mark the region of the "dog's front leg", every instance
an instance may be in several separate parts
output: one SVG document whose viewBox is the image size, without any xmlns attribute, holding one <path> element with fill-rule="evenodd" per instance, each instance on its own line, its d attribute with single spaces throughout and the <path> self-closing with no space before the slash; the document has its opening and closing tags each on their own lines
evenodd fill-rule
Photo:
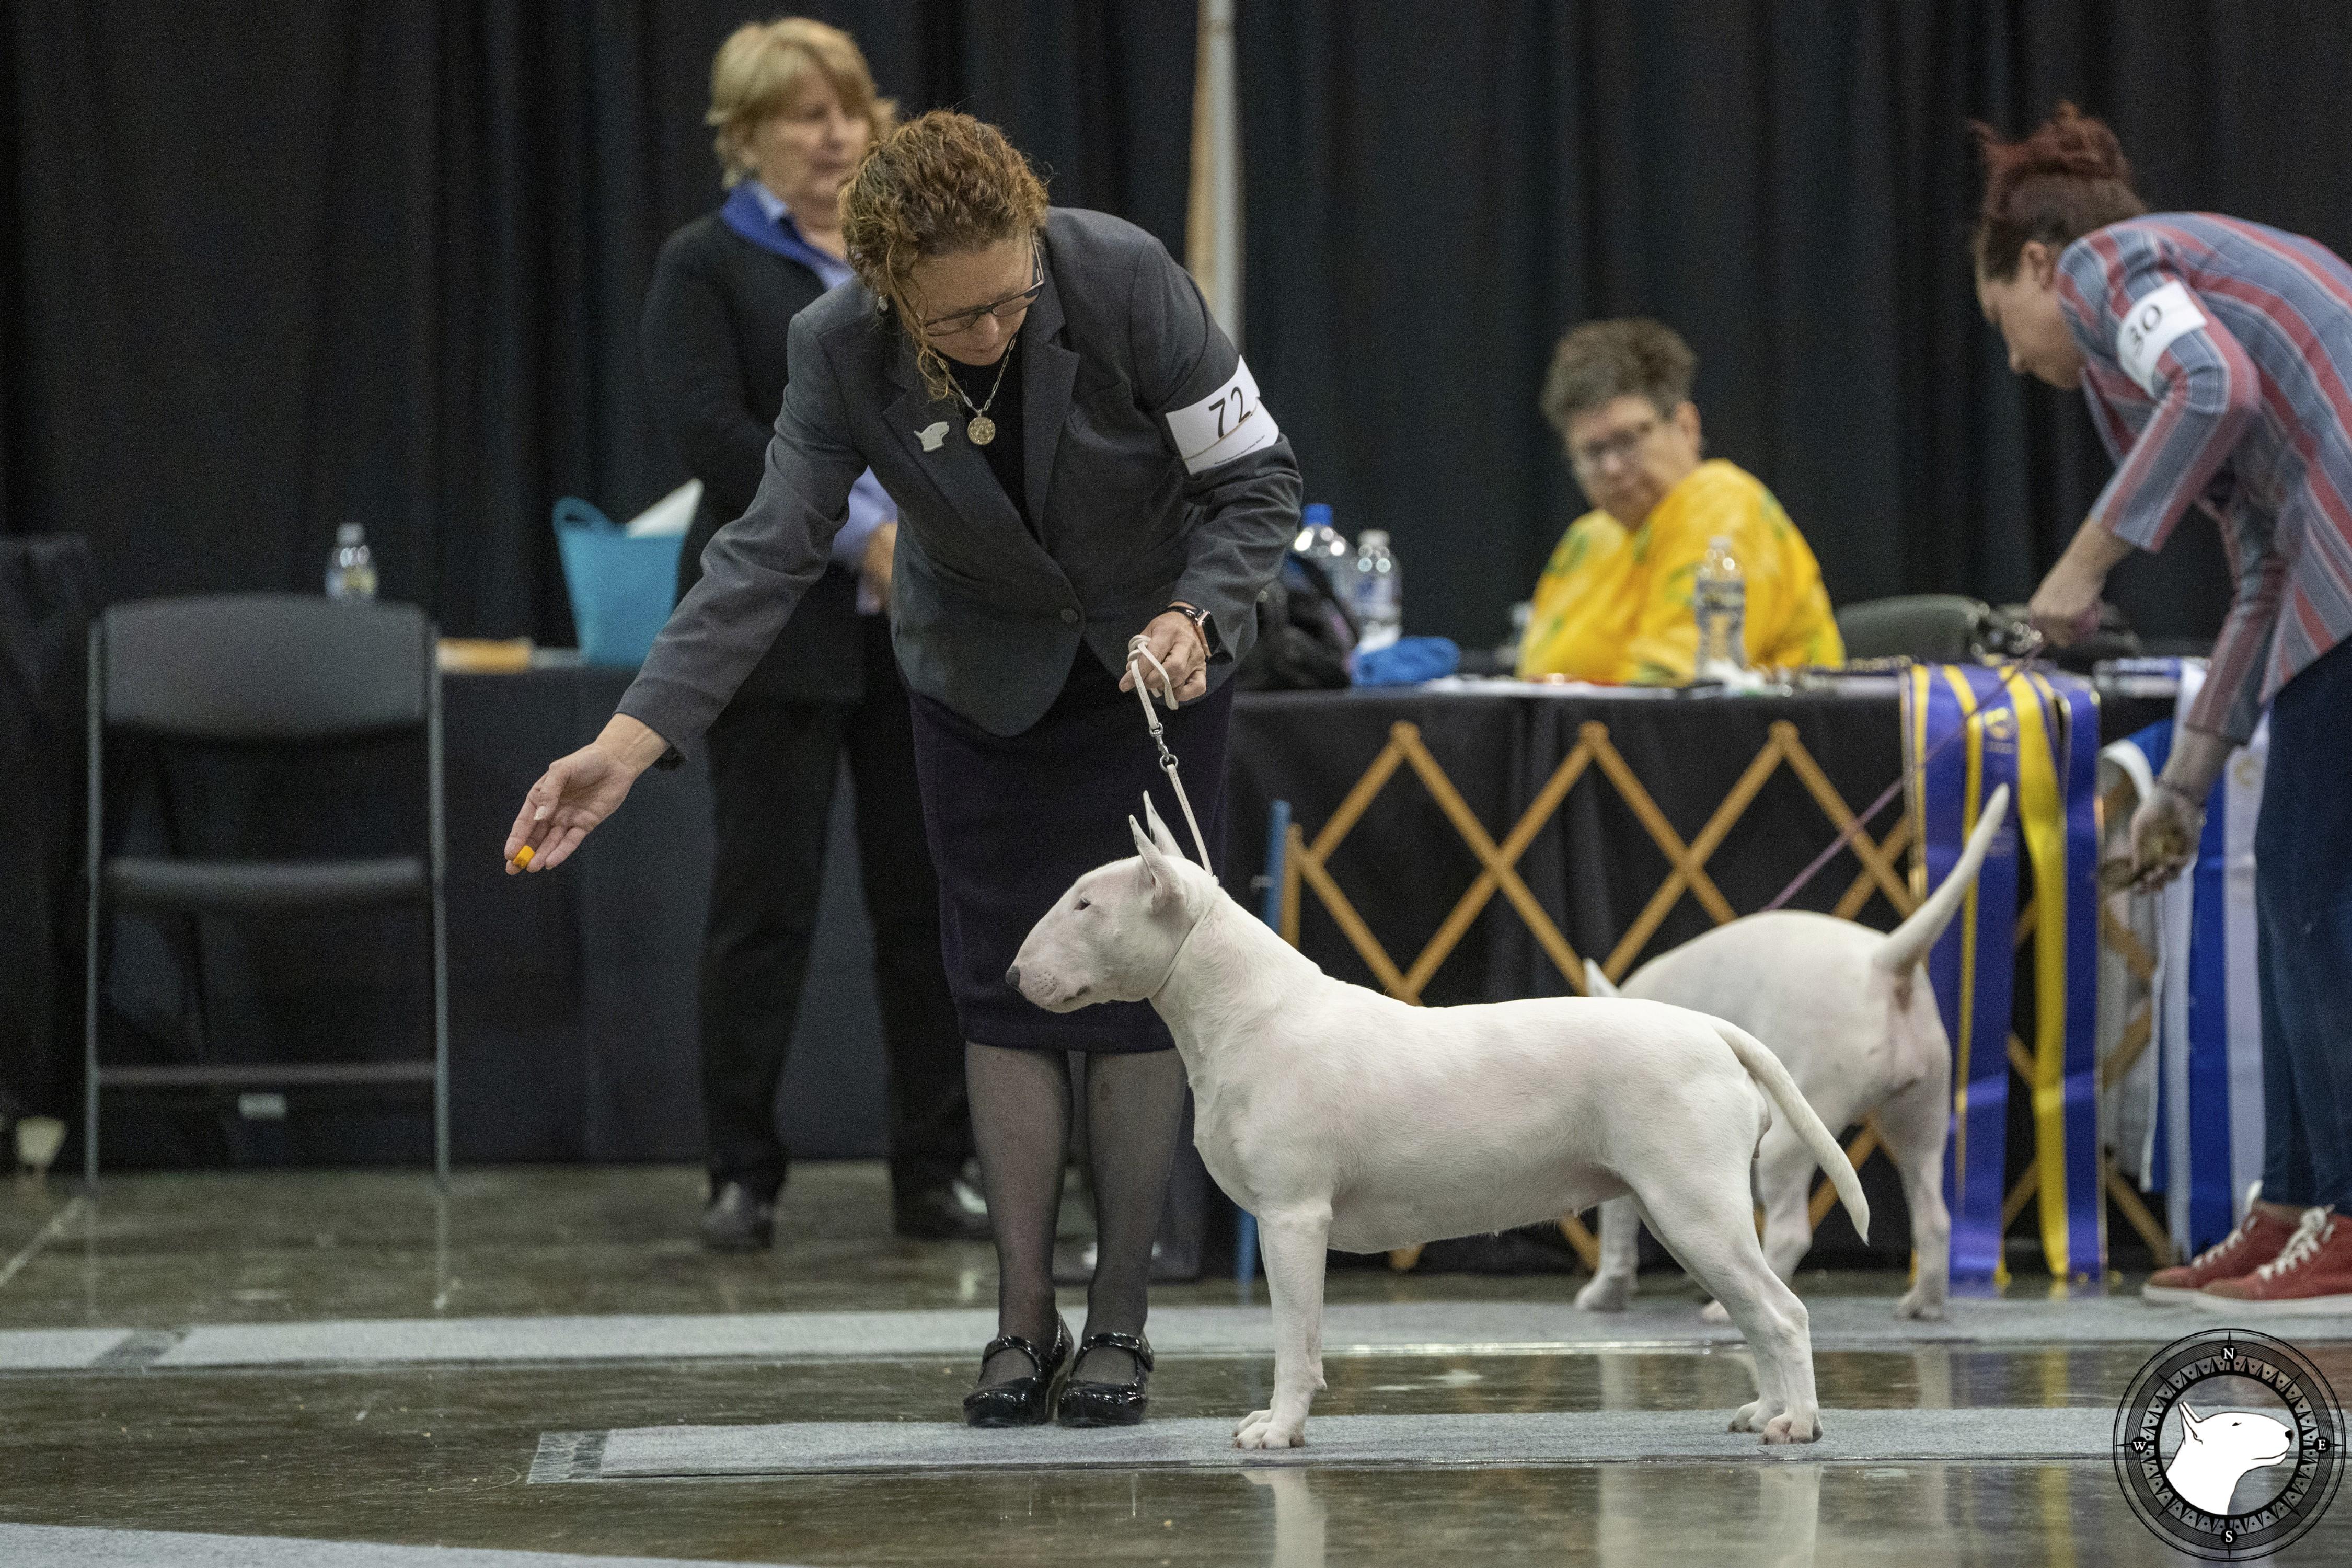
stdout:
<svg viewBox="0 0 2352 1568">
<path fill-rule="evenodd" d="M 1330 1212 L 1325 1205 L 1260 1215 L 1260 1233 L 1276 1331 L 1275 1393 L 1271 1408 L 1252 1413 L 1235 1428 L 1234 1446 L 1244 1448 L 1269 1448 L 1304 1446 L 1304 1428 L 1313 1393 L 1324 1385 L 1320 1357 L 1324 1276 Z"/>
</svg>

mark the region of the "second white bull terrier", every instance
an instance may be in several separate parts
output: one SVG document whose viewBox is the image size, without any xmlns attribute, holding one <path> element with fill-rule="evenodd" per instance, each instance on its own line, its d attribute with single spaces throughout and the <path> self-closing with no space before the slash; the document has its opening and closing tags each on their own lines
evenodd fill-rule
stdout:
<svg viewBox="0 0 2352 1568">
<path fill-rule="evenodd" d="M 2006 815 L 2006 785 L 1995 790 L 1952 871 L 1928 899 L 1891 934 L 1815 912 L 1775 911 L 1734 921 L 1651 962 L 1615 988 L 1593 963 L 1587 966 L 1589 994 L 1663 1001 L 1726 1018 L 1764 1041 L 1782 1062 L 1823 1124 L 1843 1129 L 1873 1113 L 1887 1151 L 1901 1173 L 1916 1256 L 1916 1279 L 1895 1308 L 1903 1318 L 1941 1319 L 1948 1296 L 1949 1218 L 1940 1190 L 1951 1097 L 1951 1049 L 1932 990 L 1919 966 L 1962 903 Z M 1809 1186 L 1815 1156 L 1810 1145 L 1783 1125 L 1768 1133 L 1758 1153 L 1757 1190 L 1765 1211 L 1763 1252 L 1778 1278 L 1789 1279 L 1811 1244 Z M 1633 1292 L 1640 1221 L 1627 1199 L 1602 1205 L 1600 1268 L 1576 1300 L 1588 1310 L 1622 1310 Z"/>
<path fill-rule="evenodd" d="M 1867 1203 L 1842 1151 L 1773 1055 L 1742 1029 L 1679 1007 L 1636 1000 L 1544 999 L 1448 1008 L 1420 1008 L 1331 978 L 1234 902 L 1206 871 L 1191 864 L 1146 801 L 1150 833 L 1130 822 L 1139 856 L 1085 874 L 1027 935 L 1007 980 L 1036 1005 L 1062 1013 L 1098 1002 L 1150 1000 L 1171 1028 L 1196 1099 L 1195 1144 L 1220 1187 L 1258 1218 L 1277 1336 L 1274 1401 L 1240 1422 L 1234 1441 L 1244 1448 L 1297 1447 L 1321 1373 L 1322 1297 L 1326 1246 L 1363 1253 L 1529 1224 L 1630 1194 L 1674 1256 L 1724 1303 L 1754 1352 L 1759 1396 L 1735 1415 L 1731 1430 L 1759 1432 L 1766 1443 L 1811 1442 L 1821 1435 L 1806 1308 L 1765 1262 L 1751 1216 L 1749 1166 L 1767 1129 L 1784 1120 L 1830 1175 L 1857 1227 L 1867 1234 Z"/>
</svg>

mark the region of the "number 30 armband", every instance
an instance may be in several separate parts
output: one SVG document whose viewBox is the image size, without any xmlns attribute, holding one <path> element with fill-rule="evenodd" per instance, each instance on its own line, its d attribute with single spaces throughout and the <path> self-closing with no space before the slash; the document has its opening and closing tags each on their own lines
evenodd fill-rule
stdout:
<svg viewBox="0 0 2352 1568">
<path fill-rule="evenodd" d="M 1171 411 L 1165 416 L 1173 441 L 1190 473 L 1199 475 L 1273 444 L 1282 437 L 1273 415 L 1261 402 L 1256 384 L 1244 362 L 1237 361 L 1235 373 L 1223 386 L 1196 403 Z"/>
<path fill-rule="evenodd" d="M 2161 354 L 2182 336 L 2209 324 L 2185 285 L 2175 279 L 2134 300 L 2117 332 L 2117 357 L 2122 367 L 2150 397 L 2161 396 L 2163 386 L 2158 366 Z"/>
</svg>

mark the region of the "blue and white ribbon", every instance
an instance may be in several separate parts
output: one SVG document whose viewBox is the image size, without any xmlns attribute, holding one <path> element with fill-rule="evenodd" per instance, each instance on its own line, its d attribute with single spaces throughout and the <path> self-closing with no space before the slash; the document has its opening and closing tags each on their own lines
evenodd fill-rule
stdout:
<svg viewBox="0 0 2352 1568">
<path fill-rule="evenodd" d="M 2159 894 L 2155 1049 L 2158 1064 L 2158 1110 L 2145 1186 L 2165 1191 L 2168 1231 L 2186 1257 L 2221 1240 L 2233 1226 L 2263 1167 L 2264 1140 L 2253 834 L 2261 805 L 2267 742 L 2267 722 L 2231 758 L 2210 797 L 2195 864 Z M 2154 725 L 2108 749 L 2117 758 L 2128 747 L 2145 761 L 2126 767 L 2137 782 L 2154 777 L 2168 759 L 2175 723 L 2202 686 L 2203 661 L 2184 660 L 2176 721 Z"/>
</svg>

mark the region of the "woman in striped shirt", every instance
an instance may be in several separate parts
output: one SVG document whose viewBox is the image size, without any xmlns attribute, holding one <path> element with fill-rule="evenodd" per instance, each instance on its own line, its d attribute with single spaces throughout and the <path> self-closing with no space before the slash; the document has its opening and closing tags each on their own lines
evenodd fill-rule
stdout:
<svg viewBox="0 0 2352 1568">
<path fill-rule="evenodd" d="M 2149 885 L 2179 874 L 2198 841 L 2203 804 L 2227 757 L 2270 709 L 2269 769 L 2256 836 L 2265 1102 L 2264 1195 L 2229 1239 L 2188 1268 L 2158 1277 L 2233 1315 L 2352 1310 L 2352 267 L 2315 240 L 2210 214 L 2147 214 L 2112 132 L 2062 103 L 2056 117 L 2022 142 L 2004 144 L 1981 127 L 1989 179 L 1973 248 L 1979 305 L 2007 342 L 2012 369 L 2084 394 L 2117 469 L 2032 603 L 2034 624 L 2060 644 L 2094 626 L 2105 574 L 2135 549 L 2158 550 L 2192 505 L 2219 522 L 2237 586 L 2202 690 L 2176 735 L 2162 778 L 2132 823 L 2133 859 Z"/>
</svg>

